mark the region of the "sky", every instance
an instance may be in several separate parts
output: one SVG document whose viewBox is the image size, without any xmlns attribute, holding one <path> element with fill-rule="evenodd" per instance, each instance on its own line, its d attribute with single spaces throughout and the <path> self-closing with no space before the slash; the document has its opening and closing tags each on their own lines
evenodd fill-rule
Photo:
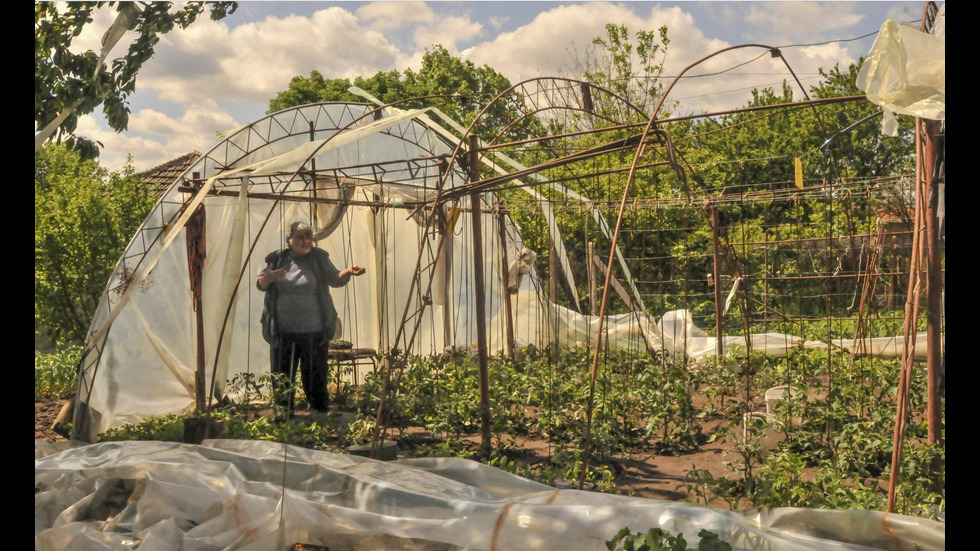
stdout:
<svg viewBox="0 0 980 551">
<path fill-rule="evenodd" d="M 205 16 L 186 29 L 165 34 L 137 77 L 137 89 L 128 102 L 131 112 L 128 131 L 115 134 L 98 113 L 80 118 L 76 133 L 102 142 L 101 165 L 117 171 L 129 160 L 138 172 L 193 151 L 207 152 L 218 140 L 218 135 L 264 116 L 270 99 L 287 87 L 291 78 L 317 70 L 328 78 L 370 76 L 379 71 L 418 69 L 425 50 L 439 44 L 453 54 L 499 71 L 513 83 L 540 76 L 573 76 L 574 61 L 609 22 L 626 26 L 633 32 L 667 26 L 669 42 L 664 60 L 664 77 L 672 77 L 698 59 L 729 46 L 750 43 L 779 47 L 805 87 L 819 83 L 818 68 L 845 67 L 869 52 L 876 32 L 885 20 L 914 21 L 921 17 L 923 2 L 857 2 L 557 2 L 319 2 L 242 1 L 236 13 L 216 23 Z M 779 87 L 791 77 L 784 64 L 755 48 L 717 56 L 686 75 L 727 72 L 679 82 L 670 95 L 685 111 L 706 112 L 745 105 L 753 88 Z M 103 9 L 75 42 L 72 49 L 99 51 L 102 34 L 115 17 L 111 9 Z M 124 37 L 109 58 L 120 55 L 129 44 Z"/>
</svg>

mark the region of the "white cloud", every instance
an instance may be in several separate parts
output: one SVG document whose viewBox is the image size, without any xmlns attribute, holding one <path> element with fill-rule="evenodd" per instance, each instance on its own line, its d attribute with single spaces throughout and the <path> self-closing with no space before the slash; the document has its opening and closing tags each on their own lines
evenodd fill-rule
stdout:
<svg viewBox="0 0 980 551">
<path fill-rule="evenodd" d="M 143 109 L 132 115 L 131 115 L 128 129 L 132 131 L 151 134 L 159 136 L 165 136 L 177 134 L 182 127 L 179 121 L 153 109 Z"/>
<path fill-rule="evenodd" d="M 529 23 L 513 31 L 500 34 L 491 41 L 476 45 L 463 53 L 479 65 L 489 65 L 515 81 L 542 75 L 553 75 L 566 66 L 571 52 L 575 50 L 582 51 L 594 37 L 604 34 L 605 22 L 638 22 L 639 18 L 624 6 L 593 3 L 559 6 L 541 13 Z"/>
<path fill-rule="evenodd" d="M 127 132 L 117 133 L 108 129 L 101 117 L 91 115 L 80 117 L 77 134 L 102 142 L 104 147 L 100 160 L 103 166 L 115 170 L 122 168 L 128 154 L 132 154 L 134 167 L 138 171 L 148 169 L 190 151 L 206 151 L 218 141 L 217 134 L 242 125 L 211 100 L 199 104 L 190 105 L 179 118 L 174 118 L 153 109 L 142 109 L 131 115 Z"/>
<path fill-rule="evenodd" d="M 791 49 L 783 53 L 794 67 L 807 67 L 813 69 L 819 68 L 830 69 L 834 64 L 839 63 L 844 67 L 858 60 L 851 55 L 849 50 L 843 47 L 838 43 L 831 43 L 822 45 Z"/>
<path fill-rule="evenodd" d="M 130 119 L 129 130 L 135 132 L 163 137 L 169 139 L 174 139 L 179 136 L 189 134 L 201 134 L 208 135 L 213 138 L 216 132 L 223 131 L 240 125 L 231 116 L 212 101 L 202 103 L 189 106 L 180 118 L 174 118 L 152 109 L 143 109 L 134 114 Z"/>
<path fill-rule="evenodd" d="M 77 53 L 89 50 L 99 53 L 102 47 L 101 43 L 103 35 L 116 18 L 117 14 L 115 8 L 103 7 L 92 11 L 92 23 L 84 26 L 80 35 L 72 40 L 71 51 Z M 123 54 L 136 33 L 129 32 L 124 36 L 111 51 L 113 57 L 117 57 Z"/>
<path fill-rule="evenodd" d="M 734 9 L 730 4 L 725 3 L 721 3 L 720 10 L 713 10 L 712 13 L 717 15 L 719 21 L 725 24 L 738 24 L 738 21 L 736 13 Z"/>
<path fill-rule="evenodd" d="M 886 15 L 887 19 L 892 19 L 899 23 L 913 21 L 921 19 L 922 15 L 922 8 L 920 4 L 900 4 L 889 9 Z"/>
<path fill-rule="evenodd" d="M 161 43 L 158 55 L 151 59 L 141 77 L 140 86 L 158 91 L 162 98 L 178 102 L 197 101 L 206 98 L 220 98 L 225 101 L 266 103 L 296 75 L 307 75 L 314 69 L 331 78 L 371 75 L 378 71 L 401 68 L 406 57 L 377 31 L 362 27 L 355 16 L 342 8 L 332 7 L 316 12 L 309 18 L 292 15 L 281 18 L 269 17 L 264 20 L 240 25 L 230 30 L 223 22 L 201 21 L 183 31 L 168 34 Z"/>
<path fill-rule="evenodd" d="M 484 26 L 465 17 L 455 16 L 442 18 L 440 24 L 436 25 L 416 28 L 414 37 L 416 46 L 423 49 L 428 48 L 435 44 L 440 44 L 451 52 L 457 52 L 457 42 L 471 39 L 479 34 Z"/>
<path fill-rule="evenodd" d="M 491 16 L 488 20 L 490 26 L 497 30 L 501 29 L 506 22 L 510 20 L 510 17 L 503 15 L 505 16 Z"/>
<path fill-rule="evenodd" d="M 137 76 L 137 90 L 130 100 L 136 104 L 152 102 L 153 109 L 142 109 L 132 114 L 128 133 L 118 134 L 107 130 L 100 114 L 84 118 L 87 123 L 79 125 L 79 133 L 104 143 L 102 162 L 122 166 L 127 153 L 133 154 L 138 169 L 145 169 L 191 150 L 208 148 L 216 141 L 215 131 L 226 130 L 238 125 L 221 105 L 250 105 L 256 119 L 264 112 L 269 100 L 296 75 L 308 75 L 314 68 L 330 78 L 370 75 L 380 70 L 403 69 L 413 62 L 417 65 L 422 54 L 400 52 L 381 32 L 364 27 L 353 13 L 340 7 L 330 7 L 313 13 L 310 17 L 295 16 L 273 17 L 242 24 L 232 29 L 224 22 L 202 17 L 186 29 L 177 29 L 161 37 L 154 54 Z M 94 20 L 75 41 L 76 49 L 98 49 L 102 35 L 114 18 L 113 10 L 103 9 L 94 13 Z M 112 58 L 121 55 L 134 34 L 130 33 L 114 50 Z M 449 35 L 454 41 L 465 34 L 456 29 Z"/>
<path fill-rule="evenodd" d="M 367 22 L 371 28 L 378 30 L 384 30 L 401 27 L 414 23 L 432 23 L 436 18 L 431 8 L 423 2 L 373 2 L 357 9 L 355 13 L 359 19 Z"/>
<path fill-rule="evenodd" d="M 605 23 L 625 24 L 633 34 L 638 30 L 655 30 L 666 24 L 670 41 L 664 67 L 664 87 L 689 64 L 732 45 L 722 40 L 707 37 L 684 6 L 665 7 L 657 5 L 642 13 L 634 13 L 629 4 L 584 3 L 576 5 L 558 6 L 540 14 L 529 24 L 468 49 L 464 53 L 477 64 L 487 64 L 506 75 L 513 82 L 535 77 L 563 74 L 575 77 L 574 60 L 583 56 L 593 38 L 606 35 Z M 684 111 L 710 111 L 728 109 L 744 105 L 752 88 L 772 87 L 779 91 L 784 79 L 794 86 L 794 97 L 802 97 L 785 65 L 778 59 L 771 59 L 768 52 L 759 48 L 745 48 L 719 54 L 691 69 L 686 76 L 722 73 L 718 75 L 681 79 L 670 93 L 669 99 L 680 100 Z M 834 24 L 856 25 L 862 16 L 849 13 L 850 4 L 836 3 L 832 6 L 796 3 L 778 4 L 765 3 L 758 7 L 750 3 L 750 10 L 772 9 L 768 12 L 757 10 L 753 16 L 761 24 L 768 17 L 768 24 L 798 22 L 814 17 L 826 17 L 832 11 L 839 16 Z M 831 68 L 837 61 L 845 65 L 856 57 L 840 44 L 832 43 L 827 45 L 787 49 L 783 52 L 807 89 L 818 81 L 814 76 L 819 67 Z M 792 6 L 801 6 L 802 16 L 793 20 Z"/>
<path fill-rule="evenodd" d="M 723 41 L 707 38 L 695 25 L 691 15 L 679 7 L 652 7 L 648 13 L 636 14 L 627 5 L 588 3 L 584 4 L 557 7 L 540 14 L 530 23 L 511 32 L 501 34 L 493 40 L 476 46 L 464 52 L 477 64 L 488 64 L 504 74 L 514 82 L 539 76 L 551 76 L 561 74 L 576 77 L 576 58 L 582 58 L 594 38 L 606 35 L 605 24 L 610 23 L 627 26 L 632 34 L 639 30 L 655 30 L 664 25 L 668 26 L 668 44 L 664 75 L 674 75 L 694 60 L 729 45 Z M 717 85 L 713 83 L 688 81 L 682 85 L 683 93 L 688 95 L 699 94 Z M 700 72 L 719 70 L 730 66 L 731 60 L 709 62 Z"/>
<path fill-rule="evenodd" d="M 855 12 L 857 5 L 849 2 L 751 2 L 743 20 L 753 26 L 747 29 L 746 38 L 765 41 L 773 45 L 818 41 L 830 38 L 841 38 L 840 32 L 861 22 L 865 16 Z"/>
<path fill-rule="evenodd" d="M 129 133 L 118 133 L 108 130 L 91 115 L 79 117 L 76 134 L 101 142 L 104 146 L 99 159 L 101 166 L 111 170 L 121 170 L 125 165 L 130 154 L 133 158 L 134 168 L 138 171 L 147 169 L 167 161 L 179 155 L 168 149 L 167 145 L 161 142 Z"/>
</svg>

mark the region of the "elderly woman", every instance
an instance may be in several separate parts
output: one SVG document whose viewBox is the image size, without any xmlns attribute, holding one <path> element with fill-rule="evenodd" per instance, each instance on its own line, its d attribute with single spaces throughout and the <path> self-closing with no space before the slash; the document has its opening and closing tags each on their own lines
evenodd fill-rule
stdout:
<svg viewBox="0 0 980 551">
<path fill-rule="evenodd" d="M 326 411 L 328 404 L 327 384 L 328 378 L 327 356 L 329 340 L 334 336 L 338 317 L 328 287 L 343 287 L 353 277 L 365 273 L 365 268 L 355 265 L 340 271 L 335 267 L 326 251 L 313 246 L 312 229 L 308 224 L 298 221 L 291 224 L 287 240 L 288 248 L 268 254 L 265 259 L 266 265 L 257 276 L 256 283 L 258 289 L 267 293 L 262 318 L 263 337 L 271 345 L 271 370 L 274 375 L 273 386 L 276 404 L 286 406 L 290 415 L 294 405 L 292 387 L 297 366 L 300 370 L 302 385 L 312 410 Z M 283 379 L 290 382 L 285 394 L 280 386 Z"/>
</svg>

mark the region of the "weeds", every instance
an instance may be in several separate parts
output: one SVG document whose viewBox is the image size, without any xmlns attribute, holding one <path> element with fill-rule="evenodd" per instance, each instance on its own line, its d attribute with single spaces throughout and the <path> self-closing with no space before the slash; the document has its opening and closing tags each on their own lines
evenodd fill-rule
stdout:
<svg viewBox="0 0 980 551">
<path fill-rule="evenodd" d="M 35 397 L 67 398 L 75 392 L 77 368 L 80 361 L 82 349 L 80 346 L 70 346 L 61 350 L 50 353 L 43 353 L 35 352 Z"/>
</svg>

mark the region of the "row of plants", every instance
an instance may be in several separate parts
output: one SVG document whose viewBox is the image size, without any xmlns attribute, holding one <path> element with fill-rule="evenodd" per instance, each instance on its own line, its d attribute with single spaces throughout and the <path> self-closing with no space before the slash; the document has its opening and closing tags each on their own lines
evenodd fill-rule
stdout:
<svg viewBox="0 0 980 551">
<path fill-rule="evenodd" d="M 608 477 L 615 474 L 615 459 L 651 447 L 660 455 L 681 455 L 697 451 L 706 441 L 722 439 L 732 443 L 727 475 L 718 476 L 694 465 L 681 486 L 693 500 L 709 504 L 722 500 L 733 509 L 755 506 L 792 506 L 885 509 L 890 467 L 900 361 L 853 357 L 843 351 L 800 347 L 783 359 L 733 348 L 726 357 L 697 365 L 607 351 L 597 383 L 591 435 L 591 466 L 585 478 L 612 490 Z M 590 352 L 565 350 L 511 363 L 497 356 L 491 364 L 491 401 L 495 450 L 507 450 L 519 437 L 546 440 L 554 446 L 554 461 L 566 466 L 565 478 L 578 477 L 585 430 Z M 396 377 L 387 424 L 400 431 L 412 425 L 443 434 L 450 443 L 477 432 L 478 402 L 475 361 L 467 356 L 412 359 L 401 377 Z M 944 445 L 925 445 L 925 377 L 920 368 L 912 379 L 911 410 L 916 413 L 907 431 L 897 509 L 912 515 L 929 504 L 944 510 Z M 762 396 L 768 388 L 782 385 L 798 390 L 785 396 L 775 417 L 759 426 L 744 423 L 747 414 L 762 409 Z M 381 381 L 369 379 L 357 395 L 358 407 L 367 412 L 376 411 Z M 518 458 L 509 469 L 540 480 L 552 464 L 523 466 Z M 721 429 L 710 435 L 702 433 L 702 424 L 709 419 L 722 419 Z M 766 449 L 761 443 L 775 432 L 781 441 L 775 449 Z M 484 460 L 500 461 L 499 455 Z"/>
<path fill-rule="evenodd" d="M 661 455 L 686 455 L 700 450 L 706 443 L 721 440 L 731 449 L 726 474 L 713 473 L 694 464 L 679 487 L 695 502 L 733 508 L 791 506 L 884 509 L 890 473 L 899 361 L 853 357 L 839 350 L 795 348 L 784 359 L 732 347 L 726 356 L 697 363 L 658 356 L 637 356 L 614 350 L 602 351 L 595 391 L 588 466 L 583 479 L 601 491 L 615 492 L 619 458 L 650 449 Z M 399 441 L 404 455 L 469 457 L 548 484 L 577 482 L 584 471 L 583 443 L 587 422 L 592 355 L 589 349 L 529 350 L 515 361 L 495 355 L 489 367 L 492 449 L 488 455 L 479 452 L 480 406 L 476 360 L 466 353 L 409 358 L 394 367 L 383 419 L 388 437 Z M 359 388 L 346 387 L 335 397 L 341 408 L 356 413 L 355 421 L 341 425 L 332 417 L 287 420 L 281 415 L 270 418 L 256 412 L 268 407 L 269 376 L 239 375 L 229 386 L 231 399 L 208 414 L 222 424 L 222 437 L 281 441 L 308 447 L 340 451 L 351 445 L 368 443 L 373 436 L 384 381 L 380 373 L 369 376 Z M 911 421 L 908 425 L 896 509 L 909 515 L 944 509 L 944 445 L 925 445 L 924 403 L 926 394 L 924 371 L 917 369 L 911 382 Z M 153 439 L 178 441 L 184 438 L 184 417 L 174 415 L 108 431 L 103 440 Z M 72 357 L 68 355 L 36 362 L 37 394 L 67 383 L 53 383 Z M 773 418 L 758 424 L 744 424 L 745 415 L 762 410 L 764 390 L 782 385 L 789 388 Z M 523 440 L 547 441 L 546 457 L 520 447 Z M 714 419 L 721 429 L 705 434 L 703 426 Z"/>
<path fill-rule="evenodd" d="M 720 476 L 693 465 L 681 487 L 698 502 L 707 504 L 720 498 L 733 510 L 745 507 L 789 507 L 885 509 L 892 458 L 892 435 L 894 430 L 900 361 L 853 357 L 840 351 L 798 349 L 783 361 L 771 358 L 741 357 L 750 365 L 764 368 L 753 367 L 745 377 L 746 385 L 758 384 L 758 393 L 777 383 L 790 389 L 776 405 L 773 417 L 758 423 L 728 423 L 713 437 L 731 440 L 734 452 L 726 465 L 728 473 Z M 925 418 L 926 384 L 924 369 L 918 367 L 911 378 L 910 409 L 913 413 L 907 426 L 896 498 L 896 511 L 911 515 L 934 514 L 945 509 L 945 428 L 937 445 L 926 444 L 927 431 Z M 735 395 L 726 406 L 730 420 L 760 409 L 754 402 Z M 941 411 L 945 411 L 943 394 Z"/>
</svg>

